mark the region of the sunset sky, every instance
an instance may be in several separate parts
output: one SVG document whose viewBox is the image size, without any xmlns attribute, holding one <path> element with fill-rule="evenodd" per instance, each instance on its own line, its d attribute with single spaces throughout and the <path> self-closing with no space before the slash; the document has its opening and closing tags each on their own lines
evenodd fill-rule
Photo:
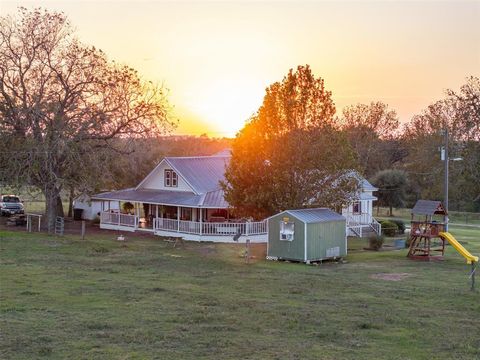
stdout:
<svg viewBox="0 0 480 360">
<path fill-rule="evenodd" d="M 17 6 L 37 6 L 65 12 L 77 30 L 80 40 L 104 50 L 111 59 L 131 65 L 148 79 L 163 82 L 170 91 L 169 99 L 180 122 L 178 134 L 208 134 L 212 136 L 233 136 L 243 125 L 245 121 L 261 104 L 265 89 L 272 82 L 281 80 L 290 68 L 309 63 L 314 73 L 324 79 L 327 89 L 332 90 L 338 114 L 345 105 L 381 100 L 397 111 L 403 123 L 441 96 L 446 88 L 458 89 L 468 75 L 480 76 L 480 1 L 419 2 L 407 1 L 350 1 L 267 2 L 245 1 L 228 2 L 180 1 L 175 2 L 153 1 L 18 1 L 0 0 L 0 14 L 14 13 Z"/>
</svg>

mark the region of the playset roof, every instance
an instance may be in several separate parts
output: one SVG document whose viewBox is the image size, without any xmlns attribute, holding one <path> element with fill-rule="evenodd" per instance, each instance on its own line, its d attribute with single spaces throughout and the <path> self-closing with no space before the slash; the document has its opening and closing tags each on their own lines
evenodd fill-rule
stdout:
<svg viewBox="0 0 480 360">
<path fill-rule="evenodd" d="M 447 213 L 442 203 L 443 202 L 438 201 L 424 200 L 418 200 L 411 212 L 414 215 L 433 215 L 437 214 L 442 215 L 446 215 Z"/>
</svg>

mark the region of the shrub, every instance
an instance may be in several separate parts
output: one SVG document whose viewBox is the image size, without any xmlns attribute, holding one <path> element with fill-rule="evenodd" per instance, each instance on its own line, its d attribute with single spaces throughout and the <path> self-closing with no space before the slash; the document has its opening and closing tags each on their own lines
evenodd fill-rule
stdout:
<svg viewBox="0 0 480 360">
<path fill-rule="evenodd" d="M 406 229 L 406 227 L 404 221 L 400 220 L 391 220 L 391 222 L 395 223 L 397 225 L 399 234 L 404 234 Z"/>
<path fill-rule="evenodd" d="M 368 238 L 369 242 L 369 248 L 374 250 L 378 250 L 383 247 L 384 241 L 384 236 L 378 235 L 373 235 Z"/>
<path fill-rule="evenodd" d="M 123 210 L 127 213 L 131 212 L 134 208 L 134 205 L 132 203 L 128 202 L 127 202 L 123 204 Z"/>
<path fill-rule="evenodd" d="M 387 220 L 384 220 L 380 222 L 380 223 L 382 227 L 382 234 L 388 236 L 395 236 L 396 232 L 397 232 L 398 228 L 397 224 L 391 221 Z"/>
</svg>

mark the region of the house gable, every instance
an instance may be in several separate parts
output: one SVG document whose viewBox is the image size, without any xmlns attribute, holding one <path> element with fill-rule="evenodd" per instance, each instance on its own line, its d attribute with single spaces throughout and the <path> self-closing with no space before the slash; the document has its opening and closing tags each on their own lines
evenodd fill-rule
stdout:
<svg viewBox="0 0 480 360">
<path fill-rule="evenodd" d="M 136 189 L 145 189 L 160 190 L 175 191 L 196 192 L 193 188 L 186 180 L 183 175 L 168 162 L 167 159 L 163 159 L 145 179 L 138 185 Z M 177 176 L 177 186 L 166 186 L 165 179 L 165 173 L 170 170 L 175 172 Z"/>
</svg>

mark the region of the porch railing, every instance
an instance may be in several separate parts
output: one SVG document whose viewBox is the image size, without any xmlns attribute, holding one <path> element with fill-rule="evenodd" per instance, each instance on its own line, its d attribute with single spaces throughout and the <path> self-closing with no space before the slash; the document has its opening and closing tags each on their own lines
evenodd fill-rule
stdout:
<svg viewBox="0 0 480 360">
<path fill-rule="evenodd" d="M 101 212 L 100 217 L 101 224 L 105 224 L 122 226 L 131 227 L 135 228 L 138 227 L 138 216 L 127 214 L 107 212 Z"/>
<path fill-rule="evenodd" d="M 219 236 L 232 236 L 238 233 L 242 235 L 258 235 L 267 233 L 267 221 L 255 222 L 237 223 L 225 222 L 221 223 L 211 222 L 201 222 L 187 221 L 172 219 L 155 218 L 153 221 L 154 226 L 154 230 L 162 230 L 200 235 Z"/>
<path fill-rule="evenodd" d="M 371 214 L 367 213 L 362 213 L 360 214 L 345 214 L 346 219 L 347 227 L 358 236 L 362 237 L 365 228 L 370 228 L 378 234 L 381 235 L 381 225 Z"/>
<path fill-rule="evenodd" d="M 372 217 L 372 221 L 371 224 L 370 224 L 374 231 L 379 235 L 381 235 L 382 231 L 381 225 L 376 219 Z"/>
</svg>

